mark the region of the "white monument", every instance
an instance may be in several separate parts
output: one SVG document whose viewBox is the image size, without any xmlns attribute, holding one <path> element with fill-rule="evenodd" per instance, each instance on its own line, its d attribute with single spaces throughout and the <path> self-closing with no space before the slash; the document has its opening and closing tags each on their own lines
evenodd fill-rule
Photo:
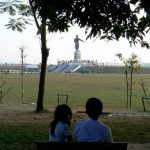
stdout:
<svg viewBox="0 0 150 150">
<path fill-rule="evenodd" d="M 85 42 L 79 38 L 78 39 L 78 35 L 77 34 L 75 40 L 74 38 L 75 47 L 74 58 L 74 62 L 78 62 L 76 63 L 81 62 L 81 53 L 79 49 L 79 41 Z"/>
</svg>

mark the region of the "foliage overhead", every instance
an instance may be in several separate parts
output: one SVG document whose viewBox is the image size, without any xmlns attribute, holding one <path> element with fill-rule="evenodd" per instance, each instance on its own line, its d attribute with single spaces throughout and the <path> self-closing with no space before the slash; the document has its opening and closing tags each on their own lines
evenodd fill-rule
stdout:
<svg viewBox="0 0 150 150">
<path fill-rule="evenodd" d="M 55 32 L 59 31 L 61 32 L 68 31 L 68 29 L 71 25 L 78 24 L 80 28 L 85 28 L 85 33 L 87 34 L 87 38 L 95 37 L 99 37 L 101 39 L 113 40 L 113 39 L 117 40 L 121 37 L 127 38 L 130 44 L 135 44 L 140 43 L 142 47 L 146 47 L 149 48 L 149 43 L 144 39 L 145 35 L 149 32 L 150 28 L 150 8 L 147 0 L 62 0 L 64 1 L 56 0 L 29 0 L 29 4 L 27 1 L 15 0 L 9 0 L 0 2 L 0 13 L 4 12 L 8 12 L 12 16 L 16 14 L 20 16 L 17 20 L 11 18 L 7 26 L 9 28 L 16 29 L 22 32 L 26 25 L 30 23 L 29 19 L 25 18 L 32 14 L 31 11 L 31 6 L 33 6 L 33 9 L 36 15 L 41 21 L 45 21 L 48 28 L 49 32 Z M 145 13 L 142 15 L 140 15 L 141 10 L 144 10 Z"/>
<path fill-rule="evenodd" d="M 65 0 L 61 1 L 57 0 L 53 1 L 54 0 L 31 0 L 34 7 L 37 11 L 40 19 L 46 19 L 47 21 L 48 30 L 51 32 L 55 31 L 68 31 L 70 25 L 78 24 L 80 28 L 86 28 L 85 33 L 87 34 L 87 38 L 96 37 L 98 36 L 100 39 L 117 40 L 121 37 L 127 38 L 130 44 L 135 44 L 140 42 L 142 47 L 146 47 L 149 48 L 149 44 L 144 40 L 144 37 L 149 30 L 150 25 L 149 10 L 146 0 L 129 0 L 131 1 L 123 0 Z M 145 16 L 144 15 L 139 18 L 139 14 L 143 7 L 147 15 Z M 132 8 L 131 10 L 131 5 L 136 5 Z"/>
<path fill-rule="evenodd" d="M 6 1 L 1 1 L 0 4 L 0 13 L 4 13 L 4 12 L 9 14 L 9 15 L 14 17 L 15 16 L 17 15 L 17 18 L 9 18 L 9 22 L 4 26 L 7 26 L 8 30 L 10 27 L 12 30 L 16 30 L 20 32 L 24 31 L 22 30 L 25 29 L 26 29 L 26 25 L 31 24 L 31 19 L 29 19 L 29 16 L 33 15 L 32 14 L 30 7 L 27 2 L 23 2 L 20 0 L 6 0 L 8 1 L 4 0 Z"/>
<path fill-rule="evenodd" d="M 55 32 L 59 31 L 61 32 L 68 31 L 69 26 L 70 28 L 71 20 L 70 16 L 71 14 L 71 7 L 74 1 L 75 0 L 65 0 L 61 1 L 55 0 L 56 1 L 50 0 L 51 1 L 47 0 L 30 0 L 32 5 L 34 8 L 34 9 L 38 14 L 38 15 L 42 23 L 42 20 L 46 20 L 46 24 L 48 27 L 49 32 Z"/>
<path fill-rule="evenodd" d="M 144 9 L 144 10 L 146 13 L 147 17 L 150 17 L 150 12 L 149 1 L 147 0 L 130 0 L 130 3 L 135 5 L 136 4 L 138 9 Z"/>
</svg>

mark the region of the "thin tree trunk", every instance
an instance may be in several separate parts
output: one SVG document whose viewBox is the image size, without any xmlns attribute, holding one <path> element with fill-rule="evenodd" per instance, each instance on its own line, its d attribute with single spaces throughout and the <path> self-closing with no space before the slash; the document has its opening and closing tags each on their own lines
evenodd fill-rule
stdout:
<svg viewBox="0 0 150 150">
<path fill-rule="evenodd" d="M 140 84 L 142 87 L 144 93 L 145 99 L 147 97 L 146 92 L 144 85 L 145 84 L 143 80 L 142 80 Z"/>
<path fill-rule="evenodd" d="M 21 59 L 22 63 L 21 72 L 21 81 L 22 95 L 22 103 L 26 103 L 24 101 L 24 76 L 23 78 L 24 73 L 23 69 L 24 63 L 24 53 L 23 55 L 24 51 L 24 48 L 22 48 L 24 47 L 20 48 L 21 52 Z"/>
<path fill-rule="evenodd" d="M 43 111 L 44 110 L 43 103 L 44 97 L 45 81 L 46 71 L 47 61 L 48 55 L 48 51 L 46 43 L 46 21 L 44 18 L 42 23 L 41 38 L 41 51 L 42 55 L 41 70 L 40 74 L 39 89 L 38 93 L 37 106 L 36 111 L 39 112 Z"/>
<path fill-rule="evenodd" d="M 133 78 L 133 65 L 131 68 L 131 81 L 130 94 L 130 108 L 131 110 L 132 100 L 132 90 Z"/>
<path fill-rule="evenodd" d="M 128 79 L 128 74 L 127 69 L 125 72 L 126 76 L 126 80 L 127 90 L 126 91 L 127 95 L 126 108 L 127 110 L 128 108 L 128 96 L 129 98 L 128 93 L 129 88 Z"/>
</svg>

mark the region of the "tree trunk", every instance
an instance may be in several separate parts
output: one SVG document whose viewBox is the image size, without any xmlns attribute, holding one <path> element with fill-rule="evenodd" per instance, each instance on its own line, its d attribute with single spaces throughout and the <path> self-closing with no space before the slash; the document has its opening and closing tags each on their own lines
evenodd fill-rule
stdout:
<svg viewBox="0 0 150 150">
<path fill-rule="evenodd" d="M 44 97 L 45 81 L 46 73 L 47 59 L 49 54 L 48 54 L 49 52 L 47 48 L 46 41 L 46 20 L 43 19 L 42 23 L 41 38 L 41 51 L 42 55 L 41 70 L 40 75 L 39 86 L 38 97 L 37 102 L 37 106 L 36 111 L 38 112 L 42 112 L 44 110 L 43 103 Z"/>
<path fill-rule="evenodd" d="M 128 79 L 128 71 L 126 69 L 125 73 L 126 77 L 126 83 L 127 89 L 126 90 L 127 96 L 126 105 L 126 109 L 128 109 L 128 99 L 129 95 L 128 97 L 129 93 L 128 95 L 129 88 Z"/>
<path fill-rule="evenodd" d="M 131 81 L 130 85 L 131 83 L 130 92 L 130 110 L 132 106 L 132 94 L 133 82 L 133 65 L 131 68 Z"/>
</svg>

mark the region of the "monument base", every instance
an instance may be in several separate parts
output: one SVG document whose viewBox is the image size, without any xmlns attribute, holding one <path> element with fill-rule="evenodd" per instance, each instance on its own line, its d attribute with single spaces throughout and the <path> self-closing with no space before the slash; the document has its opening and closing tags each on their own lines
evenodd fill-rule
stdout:
<svg viewBox="0 0 150 150">
<path fill-rule="evenodd" d="M 74 53 L 74 62 L 80 62 L 81 60 L 81 52 L 78 50 L 77 49 Z"/>
</svg>

